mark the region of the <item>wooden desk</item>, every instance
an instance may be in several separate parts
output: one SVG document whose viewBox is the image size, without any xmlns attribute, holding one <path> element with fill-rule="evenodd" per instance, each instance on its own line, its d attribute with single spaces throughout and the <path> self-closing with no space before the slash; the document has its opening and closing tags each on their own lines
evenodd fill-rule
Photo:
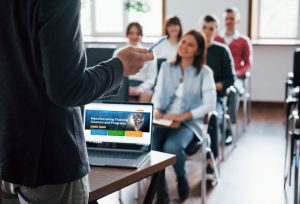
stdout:
<svg viewBox="0 0 300 204">
<path fill-rule="evenodd" d="M 101 167 L 92 167 L 89 174 L 90 192 L 90 201 L 95 201 L 105 196 L 121 189 L 125 187 L 141 180 L 145 178 L 153 175 L 151 183 L 144 201 L 144 203 L 152 203 L 152 199 L 157 191 L 157 199 L 158 203 L 164 203 L 164 196 L 165 168 L 175 163 L 176 161 L 176 156 L 171 154 L 164 153 L 155 151 L 151 151 L 148 159 L 144 162 L 140 168 L 136 169 L 119 168 Z"/>
</svg>

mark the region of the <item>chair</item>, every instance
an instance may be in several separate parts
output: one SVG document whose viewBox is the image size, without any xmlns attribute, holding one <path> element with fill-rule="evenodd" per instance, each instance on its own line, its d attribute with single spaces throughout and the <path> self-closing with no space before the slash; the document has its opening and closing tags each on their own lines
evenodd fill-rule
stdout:
<svg viewBox="0 0 300 204">
<path fill-rule="evenodd" d="M 295 100 L 290 100 L 292 104 L 291 111 L 289 115 L 287 123 L 288 123 L 287 128 L 288 126 L 288 133 L 286 143 L 285 161 L 284 170 L 284 189 L 286 189 L 286 183 L 288 179 L 289 181 L 289 186 L 291 186 L 292 181 L 292 177 L 293 177 L 294 184 L 293 182 L 294 190 L 294 204 L 298 204 L 299 202 L 299 179 L 300 157 L 300 130 L 299 107 L 299 100 L 298 102 L 299 94 L 299 87 L 296 87 L 297 90 L 292 93 L 295 98 Z M 294 169 L 292 172 L 292 168 Z M 293 172 L 294 176 L 292 176 Z"/>
<path fill-rule="evenodd" d="M 166 61 L 168 59 L 164 58 L 157 58 L 157 76 L 158 76 L 162 63 Z M 155 87 L 157 81 L 157 77 L 156 76 L 154 87 Z"/>
<path fill-rule="evenodd" d="M 294 80 L 293 78 L 293 83 L 294 87 L 300 86 L 300 48 L 297 48 L 294 52 L 294 57 L 293 72 Z"/>
<path fill-rule="evenodd" d="M 113 45 L 107 45 L 103 46 L 98 44 L 86 44 L 86 49 L 87 63 L 87 67 L 90 67 L 100 63 L 101 62 L 108 60 L 111 58 L 112 58 L 114 52 L 117 47 Z"/>
<path fill-rule="evenodd" d="M 243 81 L 244 93 L 240 96 L 242 97 L 243 111 L 243 130 L 245 133 L 248 123 L 250 122 L 251 104 L 251 74 L 250 72 L 246 72 L 244 79 L 243 77 Z"/>
<path fill-rule="evenodd" d="M 184 149 L 188 157 L 188 160 L 190 160 L 198 153 L 199 153 L 201 158 L 201 169 L 202 173 L 201 188 L 201 195 L 202 203 L 206 203 L 206 179 L 207 181 L 206 172 L 207 156 L 211 159 L 214 171 L 214 179 L 212 183 L 213 186 L 217 185 L 219 181 L 219 169 L 214 155 L 212 152 L 211 145 L 211 141 L 209 133 L 211 131 L 207 128 L 209 124 L 215 124 L 214 127 L 218 127 L 217 120 L 218 122 L 217 114 L 216 112 L 212 112 L 208 114 L 207 114 L 205 118 L 205 129 L 207 129 L 206 133 L 203 138 L 205 138 L 205 140 L 201 141 L 195 136 L 188 146 Z"/>
</svg>

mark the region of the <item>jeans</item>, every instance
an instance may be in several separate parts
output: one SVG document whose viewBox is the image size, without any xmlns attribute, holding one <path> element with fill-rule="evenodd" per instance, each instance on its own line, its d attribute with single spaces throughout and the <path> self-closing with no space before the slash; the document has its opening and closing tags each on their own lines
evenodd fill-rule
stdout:
<svg viewBox="0 0 300 204">
<path fill-rule="evenodd" d="M 181 126 L 177 128 L 172 129 L 168 128 L 154 128 L 153 134 L 152 147 L 153 150 L 174 154 L 176 155 L 176 162 L 173 166 L 177 177 L 181 177 L 186 175 L 185 167 L 186 155 L 184 150 L 192 140 L 194 136 L 194 133 L 187 127 L 182 124 L 181 125 Z"/>
<path fill-rule="evenodd" d="M 7 198 L 3 198 L 3 204 L 87 204 L 89 197 L 89 192 L 88 175 L 87 175 L 75 181 L 63 184 L 53 185 L 46 185 L 33 188 L 28 187 L 10 183 L 8 182 L 2 181 L 3 196 Z"/>
<path fill-rule="evenodd" d="M 211 149 L 215 158 L 219 157 L 218 156 L 218 149 L 219 133 L 218 128 L 220 128 L 221 132 L 220 130 L 221 134 L 223 132 L 224 122 L 224 116 L 223 118 L 224 113 L 223 98 L 221 97 L 217 97 L 216 110 L 216 111 L 218 114 L 218 118 L 211 118 L 208 125 L 208 134 L 210 135 L 211 143 Z"/>
</svg>

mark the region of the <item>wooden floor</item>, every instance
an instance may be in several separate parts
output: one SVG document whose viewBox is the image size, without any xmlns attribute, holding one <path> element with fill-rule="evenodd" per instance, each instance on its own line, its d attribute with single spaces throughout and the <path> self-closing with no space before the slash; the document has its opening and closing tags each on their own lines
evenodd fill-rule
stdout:
<svg viewBox="0 0 300 204">
<path fill-rule="evenodd" d="M 239 140 L 237 148 L 229 155 L 225 161 L 220 164 L 221 176 L 220 183 L 209 190 L 207 204 L 287 204 L 283 188 L 283 174 L 284 152 L 284 146 L 285 142 L 284 137 L 283 110 L 280 106 L 257 106 L 252 108 L 251 121 L 246 132 L 242 134 Z M 188 167 L 191 195 L 185 204 L 201 203 L 200 195 L 200 185 L 197 173 L 197 165 L 189 164 Z M 171 203 L 179 203 L 177 198 L 176 187 L 176 183 L 172 177 L 173 169 L 168 169 L 168 181 L 172 199 Z"/>
<path fill-rule="evenodd" d="M 234 150 L 220 166 L 221 172 L 220 183 L 209 190 L 207 204 L 288 204 L 283 188 L 283 170 L 285 141 L 284 137 L 283 108 L 279 106 L 256 106 L 252 108 L 251 121 L 246 132 L 242 134 L 238 142 L 238 146 Z M 187 164 L 188 177 L 191 191 L 190 196 L 185 204 L 197 204 L 201 203 L 200 192 L 200 179 L 199 163 L 193 160 Z M 179 204 L 176 189 L 176 182 L 172 167 L 167 169 L 167 177 L 170 195 L 172 204 Z M 136 191 L 136 187 L 130 187 L 121 191 L 123 203 L 138 203 L 134 200 L 134 195 Z M 113 195 L 107 197 L 107 198 L 99 200 L 99 203 L 118 203 L 117 194 Z"/>
</svg>

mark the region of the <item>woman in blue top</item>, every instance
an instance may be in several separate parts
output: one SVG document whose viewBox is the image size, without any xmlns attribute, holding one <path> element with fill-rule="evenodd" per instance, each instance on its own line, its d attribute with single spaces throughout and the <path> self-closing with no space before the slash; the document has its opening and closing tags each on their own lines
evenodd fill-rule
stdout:
<svg viewBox="0 0 300 204">
<path fill-rule="evenodd" d="M 177 160 L 173 167 L 177 176 L 178 185 L 178 192 L 180 200 L 183 201 L 187 199 L 189 192 L 185 169 L 185 164 L 186 156 L 184 150 L 191 141 L 195 135 L 201 140 L 203 120 L 205 115 L 215 109 L 216 97 L 216 90 L 212 70 L 204 65 L 206 57 L 206 48 L 204 35 L 195 30 L 191 30 L 184 35 L 179 44 L 176 59 L 174 63 L 165 62 L 160 70 L 156 87 L 152 100 L 155 108 L 155 113 L 154 115 L 156 119 L 169 119 L 174 121 L 180 123 L 179 128 L 155 128 L 152 144 L 152 149 L 160 151 L 175 154 Z"/>
</svg>

